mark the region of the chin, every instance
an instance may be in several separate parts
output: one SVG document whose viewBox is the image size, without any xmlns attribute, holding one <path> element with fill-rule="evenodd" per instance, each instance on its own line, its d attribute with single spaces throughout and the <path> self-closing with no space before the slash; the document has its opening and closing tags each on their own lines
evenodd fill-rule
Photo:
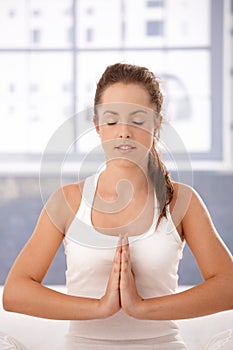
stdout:
<svg viewBox="0 0 233 350">
<path fill-rule="evenodd" d="M 107 157 L 107 162 L 115 163 L 113 164 L 117 166 L 117 167 L 126 168 L 132 168 L 139 167 L 144 169 L 146 165 L 146 168 L 148 163 L 148 158 L 144 156 L 145 157 L 129 157 L 123 156 L 125 157 Z"/>
</svg>

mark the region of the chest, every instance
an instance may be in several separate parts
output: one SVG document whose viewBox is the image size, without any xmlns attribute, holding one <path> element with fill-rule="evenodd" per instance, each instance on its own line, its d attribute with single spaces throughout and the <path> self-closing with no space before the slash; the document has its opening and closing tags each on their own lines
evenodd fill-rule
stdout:
<svg viewBox="0 0 233 350">
<path fill-rule="evenodd" d="M 178 263 L 182 255 L 182 245 L 174 234 L 167 228 L 162 226 L 162 230 L 157 231 L 151 230 L 148 234 L 137 237 L 129 237 L 130 247 L 130 252 L 131 264 L 138 290 L 146 297 L 153 296 L 155 292 L 156 285 L 158 293 L 164 286 L 164 281 L 174 288 L 177 281 L 177 276 Z M 92 293 L 94 291 L 100 296 L 106 288 L 112 267 L 115 251 L 114 245 L 117 245 L 117 237 L 112 236 L 107 238 L 112 242 L 110 249 L 93 249 L 86 246 L 77 244 L 70 240 L 66 240 L 65 245 L 65 251 L 67 259 L 67 270 L 66 275 L 69 288 L 71 289 L 75 288 L 75 292 L 79 293 L 83 291 Z M 94 230 L 93 235 L 97 234 Z"/>
<path fill-rule="evenodd" d="M 126 201 L 125 198 L 118 198 L 113 201 L 109 201 L 99 198 L 97 195 L 94 200 L 93 205 L 91 212 L 91 221 L 96 230 L 104 234 L 113 235 L 117 235 L 127 233 L 129 236 L 141 234 L 145 232 L 151 227 L 154 217 L 156 208 L 155 207 L 155 202 L 154 193 L 149 194 L 136 198 L 138 199 L 132 198 Z"/>
</svg>

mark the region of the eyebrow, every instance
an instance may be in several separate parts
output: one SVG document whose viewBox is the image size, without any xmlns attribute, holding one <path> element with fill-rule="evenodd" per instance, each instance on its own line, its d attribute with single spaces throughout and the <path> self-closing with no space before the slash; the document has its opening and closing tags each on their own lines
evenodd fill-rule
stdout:
<svg viewBox="0 0 233 350">
<path fill-rule="evenodd" d="M 148 113 L 144 110 L 137 110 L 130 113 L 131 117 L 132 116 L 138 113 L 142 113 L 146 114 Z M 104 113 L 104 115 L 110 113 L 108 114 L 119 115 L 119 113 L 115 111 L 109 110 L 105 110 L 107 111 L 104 111 L 103 115 Z"/>
<path fill-rule="evenodd" d="M 109 113 L 114 115 L 118 115 L 120 113 L 114 112 L 116 111 L 107 110 L 103 113 L 104 115 Z"/>
<path fill-rule="evenodd" d="M 138 113 L 142 113 L 146 114 L 148 113 L 144 110 L 137 110 L 135 111 L 130 113 L 130 115 L 134 115 Z"/>
</svg>

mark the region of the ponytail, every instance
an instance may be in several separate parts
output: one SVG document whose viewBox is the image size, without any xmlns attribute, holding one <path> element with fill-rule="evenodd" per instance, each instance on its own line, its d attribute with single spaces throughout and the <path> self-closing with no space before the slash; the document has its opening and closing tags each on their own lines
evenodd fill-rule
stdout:
<svg viewBox="0 0 233 350">
<path fill-rule="evenodd" d="M 167 207 L 170 203 L 173 197 L 174 189 L 170 177 L 170 175 L 165 165 L 160 158 L 156 150 L 153 146 L 149 155 L 148 168 L 148 172 L 151 179 L 155 187 L 155 190 L 158 203 L 159 214 L 157 223 L 156 228 L 158 227 L 160 222 L 163 217 L 167 218 Z"/>
</svg>

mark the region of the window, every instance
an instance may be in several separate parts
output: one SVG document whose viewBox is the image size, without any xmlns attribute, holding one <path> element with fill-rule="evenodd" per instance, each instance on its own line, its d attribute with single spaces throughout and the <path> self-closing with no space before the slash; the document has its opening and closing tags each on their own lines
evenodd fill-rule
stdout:
<svg viewBox="0 0 233 350">
<path fill-rule="evenodd" d="M 72 43 L 73 43 L 74 31 L 73 27 L 69 27 L 71 28 L 68 28 L 67 33 L 67 42 Z"/>
<path fill-rule="evenodd" d="M 15 87 L 13 83 L 10 83 L 9 86 L 9 91 L 10 93 L 14 93 L 15 91 Z"/>
<path fill-rule="evenodd" d="M 38 29 L 33 29 L 31 35 L 32 33 L 32 42 L 35 43 L 40 43 L 41 39 L 41 31 Z"/>
<path fill-rule="evenodd" d="M 10 18 L 14 18 L 16 14 L 16 10 L 12 9 L 10 11 L 9 9 L 8 15 Z"/>
<path fill-rule="evenodd" d="M 147 36 L 162 36 L 163 34 L 163 22 L 161 21 L 148 21 L 146 24 L 146 32 Z"/>
<path fill-rule="evenodd" d="M 72 91 L 72 84 L 67 82 L 64 82 L 62 85 L 62 90 L 67 93 L 71 93 Z"/>
<path fill-rule="evenodd" d="M 35 17 L 37 17 L 41 16 L 41 11 L 39 9 L 35 9 L 32 11 L 32 15 Z"/>
<path fill-rule="evenodd" d="M 220 161 L 224 160 L 223 147 L 222 111 L 223 103 L 222 87 L 223 51 L 222 43 L 223 33 L 223 2 L 219 0 L 136 1 L 124 0 L 98 0 L 98 6 L 96 0 L 60 0 L 55 7 L 54 2 L 38 2 L 38 9 L 33 10 L 34 0 L 23 1 L 11 0 L 11 5 L 0 1 L 0 123 L 5 126 L 0 128 L 0 158 L 10 154 L 13 160 L 16 153 L 39 161 L 50 136 L 68 117 L 85 110 L 85 118 L 74 119 L 73 128 L 69 135 L 71 142 L 86 130 L 92 127 L 89 107 L 93 105 L 93 97 L 96 83 L 106 66 L 117 61 L 125 61 L 146 66 L 154 72 L 160 79 L 165 96 L 164 115 L 173 125 L 182 138 L 190 155 L 193 160 L 202 160 Z M 83 136 L 72 150 L 76 159 L 81 159 L 87 148 L 87 142 Z M 88 142 L 89 149 L 97 143 L 94 135 Z M 231 9 L 233 13 L 233 0 L 231 0 Z M 151 9 L 145 10 L 145 5 Z"/>
<path fill-rule="evenodd" d="M 86 10 L 86 14 L 89 15 L 93 15 L 94 11 L 93 8 L 87 8 Z"/>
<path fill-rule="evenodd" d="M 86 31 L 86 41 L 88 42 L 92 42 L 93 40 L 93 36 L 94 32 L 92 28 L 87 28 Z"/>
<path fill-rule="evenodd" d="M 164 6 L 164 2 L 163 0 L 159 1 L 159 0 L 158 1 L 154 0 L 150 0 L 148 1 L 147 2 L 147 7 L 162 7 Z"/>
<path fill-rule="evenodd" d="M 72 16 L 73 14 L 73 10 L 71 6 L 70 8 L 66 8 L 63 12 L 65 16 Z"/>
<path fill-rule="evenodd" d="M 39 90 L 39 85 L 36 83 L 31 83 L 29 87 L 29 91 L 32 93 L 37 93 Z"/>
</svg>

